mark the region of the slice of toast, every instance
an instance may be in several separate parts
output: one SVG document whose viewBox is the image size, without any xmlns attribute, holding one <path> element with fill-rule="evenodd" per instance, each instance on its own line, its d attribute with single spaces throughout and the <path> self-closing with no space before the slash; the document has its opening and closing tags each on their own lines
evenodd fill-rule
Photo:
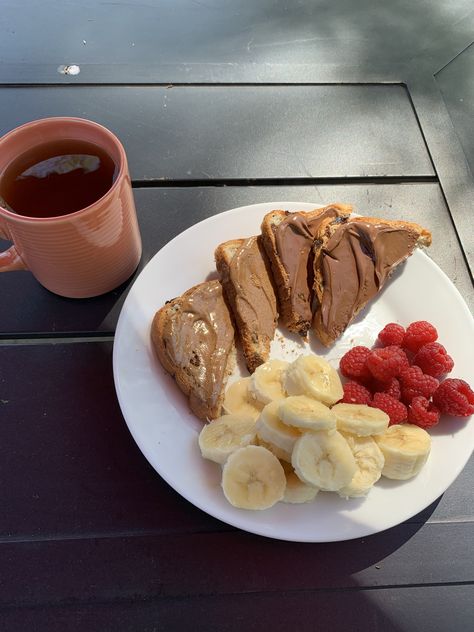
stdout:
<svg viewBox="0 0 474 632">
<path fill-rule="evenodd" d="M 251 374 L 261 364 L 268 360 L 270 352 L 270 344 L 273 339 L 278 320 L 277 301 L 269 264 L 260 236 L 254 236 L 249 238 L 232 240 L 221 244 L 215 249 L 215 260 L 227 300 L 232 310 L 239 334 L 247 367 Z"/>
<path fill-rule="evenodd" d="M 311 303 L 312 299 L 312 248 L 314 240 L 321 230 L 326 230 L 329 225 L 346 221 L 352 210 L 352 206 L 340 204 L 333 204 L 309 212 L 299 211 L 291 213 L 283 210 L 274 210 L 265 215 L 261 227 L 263 243 L 270 262 L 279 300 L 279 309 L 283 324 L 292 332 L 305 336 L 311 325 L 312 317 Z"/>
<path fill-rule="evenodd" d="M 314 246 L 314 288 L 316 297 L 319 304 L 314 314 L 313 327 L 316 334 L 324 345 L 329 346 L 342 334 L 355 317 L 381 290 L 387 280 L 396 268 L 411 255 L 416 247 L 431 245 L 431 232 L 414 222 L 394 221 L 370 217 L 355 217 L 343 225 L 327 227 L 320 235 Z"/>
<path fill-rule="evenodd" d="M 227 380 L 235 365 L 234 330 L 230 313 L 223 296 L 222 285 L 216 280 L 199 284 L 186 291 L 183 295 L 168 302 L 156 313 L 151 326 L 151 335 L 152 343 L 159 360 L 166 371 L 172 375 L 179 387 L 188 398 L 191 410 L 202 420 L 216 419 L 221 413 Z"/>
</svg>

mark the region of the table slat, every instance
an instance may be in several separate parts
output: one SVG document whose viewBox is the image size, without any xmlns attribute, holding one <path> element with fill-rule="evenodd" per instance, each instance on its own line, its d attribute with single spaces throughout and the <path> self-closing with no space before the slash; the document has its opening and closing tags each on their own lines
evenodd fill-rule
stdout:
<svg viewBox="0 0 474 632">
<path fill-rule="evenodd" d="M 179 630 L 188 630 L 191 622 L 193 630 L 207 632 L 224 632 L 259 631 L 271 625 L 272 632 L 285 632 L 289 629 L 295 629 L 299 632 L 312 632 L 316 629 L 329 632 L 349 629 L 354 632 L 364 632 L 368 630 L 382 630 L 386 632 L 399 632 L 403 630 L 426 630 L 428 623 L 430 632 L 447 632 L 470 629 L 474 615 L 474 587 L 470 585 L 439 586 L 340 591 L 285 591 L 273 593 L 251 593 L 236 595 L 210 595 L 170 599 L 164 598 L 148 601 L 137 598 L 94 605 L 70 605 L 0 610 L 3 632 L 22 632 L 33 629 L 37 632 L 84 632 L 103 632 L 107 630 L 119 630 L 123 632 L 173 632 Z"/>
<path fill-rule="evenodd" d="M 245 81 L 294 81 L 296 76 L 304 81 L 315 75 L 315 67 L 332 71 L 332 81 L 340 81 L 346 67 L 366 80 L 373 67 L 385 68 L 379 80 L 386 80 L 389 73 L 398 66 L 436 54 L 443 54 L 441 63 L 447 63 L 454 43 L 472 35 L 473 20 L 470 0 L 457 0 L 451 3 L 431 2 L 427 12 L 425 2 L 407 4 L 404 0 L 385 2 L 382 9 L 378 0 L 358 0 L 356 11 L 352 2 L 290 2 L 231 0 L 166 0 L 154 1 L 132 0 L 67 2 L 59 4 L 53 0 L 22 0 L 20 11 L 15 0 L 3 0 L 0 28 L 1 81 L 46 83 L 66 81 L 85 82 L 144 82 L 240 80 Z M 57 70 L 60 64 L 80 64 L 80 75 L 62 76 Z"/>
<path fill-rule="evenodd" d="M 156 252 L 171 239 L 193 224 L 219 212 L 238 206 L 265 201 L 294 200 L 323 204 L 338 201 L 352 203 L 357 212 L 396 219 L 414 220 L 430 228 L 433 233 L 433 244 L 428 253 L 455 284 L 470 307 L 474 310 L 474 293 L 467 268 L 439 187 L 435 184 L 426 184 L 310 186 L 298 187 L 219 187 L 136 189 L 135 195 L 144 246 L 144 252 L 139 272 Z M 92 332 L 113 333 L 129 283 L 125 284 L 113 292 L 97 298 L 84 300 L 63 299 L 45 290 L 27 272 L 14 272 L 0 275 L 0 292 L 2 296 L 2 308 L 0 312 L 0 337 L 40 333 L 56 335 L 62 333 L 82 335 Z"/>
<path fill-rule="evenodd" d="M 352 589 L 363 587 L 385 587 L 474 582 L 473 523 L 450 524 L 402 525 L 380 534 L 352 541 L 321 544 L 304 544 L 275 541 L 235 531 L 231 532 L 176 535 L 94 538 L 40 542 L 2 543 L 0 547 L 1 580 L 0 606 L 35 606 L 45 604 L 57 605 L 74 600 L 78 603 L 98 603 L 112 599 L 151 599 L 167 597 L 182 597 L 304 590 Z"/>
<path fill-rule="evenodd" d="M 399 85 L 252 86 L 137 87 L 24 87 L 0 88 L 0 135 L 29 120 L 51 116 L 77 116 L 94 120 L 110 128 L 122 141 L 127 152 L 132 180 L 187 180 L 370 176 L 434 176 L 434 171 L 406 89 Z"/>
<path fill-rule="evenodd" d="M 299 632 L 312 632 L 316 629 L 338 632 L 348 628 L 348 620 L 351 631 L 382 630 L 386 632 L 398 632 L 402 630 L 424 630 L 429 623 L 429 632 L 449 632 L 454 629 L 469 630 L 474 616 L 474 587 L 470 585 L 439 586 L 341 591 L 291 591 L 270 593 L 189 597 L 173 599 L 166 598 L 149 601 L 135 599 L 92 605 L 77 605 L 0 610 L 3 632 L 22 632 L 33 629 L 37 632 L 81 632 L 86 629 L 90 632 L 119 629 L 123 632 L 168 632 L 188 629 L 191 621 L 193 630 L 208 632 L 224 632 L 259 631 L 271 625 L 272 631 L 277 632 L 295 629 Z"/>
</svg>

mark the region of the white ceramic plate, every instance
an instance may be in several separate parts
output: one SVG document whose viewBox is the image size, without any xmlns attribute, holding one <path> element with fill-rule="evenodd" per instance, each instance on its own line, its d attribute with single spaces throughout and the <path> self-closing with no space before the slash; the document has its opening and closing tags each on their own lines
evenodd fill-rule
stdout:
<svg viewBox="0 0 474 632">
<path fill-rule="evenodd" d="M 229 524 L 250 532 L 284 540 L 319 542 L 344 540 L 372 534 L 401 523 L 422 510 L 439 497 L 456 478 L 470 457 L 474 444 L 474 422 L 445 417 L 431 433 L 433 441 L 430 459 L 417 477 L 405 482 L 380 480 L 365 499 L 342 500 L 334 493 L 320 493 L 312 504 L 294 505 L 279 503 L 269 510 L 257 512 L 236 509 L 225 500 L 220 485 L 221 471 L 219 466 L 201 458 L 197 440 L 202 423 L 190 413 L 185 398 L 155 359 L 149 338 L 150 324 L 155 313 L 166 301 L 179 295 L 192 286 L 214 275 L 213 249 L 221 242 L 258 233 L 263 215 L 272 209 L 309 210 L 319 205 L 285 202 L 272 202 L 233 209 L 196 224 L 175 238 L 159 251 L 140 274 L 129 293 L 122 310 L 116 332 L 113 361 L 115 384 L 122 412 L 133 436 L 144 455 L 160 475 L 182 496 L 207 513 Z M 474 339 L 474 321 L 459 293 L 446 276 L 424 253 L 417 251 L 393 277 L 383 292 L 346 331 L 342 339 L 328 352 L 313 339 L 306 348 L 325 355 L 337 368 L 339 359 L 347 349 L 355 344 L 373 345 L 379 330 L 387 323 L 395 321 L 405 325 L 415 320 L 427 319 L 437 327 L 440 339 L 456 362 L 452 377 L 460 377 L 474 385 L 474 369 L 471 355 L 467 350 Z M 283 346 L 278 335 L 272 346 L 272 356 L 291 360 L 305 350 L 305 344 L 287 336 Z M 233 379 L 247 371 L 238 369 Z"/>
</svg>

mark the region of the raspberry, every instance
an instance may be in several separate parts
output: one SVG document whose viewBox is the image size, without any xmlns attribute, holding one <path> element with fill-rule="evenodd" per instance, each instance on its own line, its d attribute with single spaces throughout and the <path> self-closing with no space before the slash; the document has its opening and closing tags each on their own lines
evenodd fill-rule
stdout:
<svg viewBox="0 0 474 632">
<path fill-rule="evenodd" d="M 389 347 L 385 347 L 392 349 L 394 353 L 396 353 L 400 356 L 402 363 L 402 370 L 410 366 L 410 362 L 408 358 L 407 354 L 404 349 L 397 345 L 393 345 Z"/>
<path fill-rule="evenodd" d="M 467 417 L 474 413 L 474 393 L 469 386 L 464 380 L 448 378 L 441 383 L 433 395 L 433 402 L 439 409 L 443 413 L 450 415 L 462 417 Z"/>
<path fill-rule="evenodd" d="M 384 383 L 375 381 L 373 385 L 373 392 L 384 393 L 391 396 L 395 399 L 400 400 L 401 394 L 400 383 L 398 379 L 394 377 L 389 381 Z"/>
<path fill-rule="evenodd" d="M 412 399 L 408 409 L 408 419 L 409 423 L 419 426 L 425 429 L 429 428 L 439 423 L 440 413 L 439 409 L 430 402 L 424 396 L 417 396 Z"/>
<path fill-rule="evenodd" d="M 386 382 L 390 381 L 392 377 L 398 376 L 403 369 L 409 365 L 406 355 L 400 347 L 392 345 L 382 348 L 374 349 L 367 358 L 366 364 L 373 376 L 378 380 L 382 382 Z"/>
<path fill-rule="evenodd" d="M 426 321 L 416 321 L 408 326 L 403 341 L 402 346 L 413 352 L 416 352 L 425 344 L 436 341 L 438 337 L 438 333 L 434 326 Z"/>
<path fill-rule="evenodd" d="M 405 333 L 405 329 L 401 325 L 394 323 L 389 323 L 382 329 L 378 335 L 378 339 L 383 346 L 396 345 L 401 345 L 403 341 Z"/>
<path fill-rule="evenodd" d="M 438 387 L 438 382 L 434 377 L 424 374 L 419 366 L 413 366 L 404 369 L 400 375 L 401 393 L 402 400 L 407 404 L 411 403 L 412 399 L 418 396 L 422 396 L 429 399 Z"/>
<path fill-rule="evenodd" d="M 350 381 L 343 385 L 344 395 L 343 399 L 341 401 L 345 403 L 357 404 L 361 404 L 368 405 L 372 397 L 370 391 L 362 385 L 354 381 Z"/>
<path fill-rule="evenodd" d="M 384 393 L 375 393 L 373 400 L 369 405 L 384 411 L 389 416 L 390 420 L 389 425 L 399 424 L 407 419 L 407 409 L 405 405 L 396 399 Z"/>
<path fill-rule="evenodd" d="M 454 365 L 452 358 L 447 353 L 445 347 L 437 342 L 432 342 L 422 346 L 414 357 L 413 363 L 421 368 L 424 373 L 434 377 L 438 377 L 451 371 Z"/>
<path fill-rule="evenodd" d="M 371 374 L 366 366 L 366 360 L 371 352 L 366 346 L 355 346 L 350 350 L 341 358 L 339 366 L 342 374 L 346 377 L 352 379 L 359 380 L 363 382 L 371 378 Z"/>
</svg>

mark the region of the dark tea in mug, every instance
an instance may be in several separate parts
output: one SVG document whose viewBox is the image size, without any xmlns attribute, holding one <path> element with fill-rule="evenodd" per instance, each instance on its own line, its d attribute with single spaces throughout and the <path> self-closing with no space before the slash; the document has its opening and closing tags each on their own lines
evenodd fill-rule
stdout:
<svg viewBox="0 0 474 632">
<path fill-rule="evenodd" d="M 88 141 L 61 139 L 38 145 L 14 159 L 6 168 L 0 178 L 0 205 L 19 215 L 44 218 L 66 215 L 85 208 L 100 199 L 111 187 L 118 173 L 117 167 L 106 151 L 97 145 Z"/>
</svg>

